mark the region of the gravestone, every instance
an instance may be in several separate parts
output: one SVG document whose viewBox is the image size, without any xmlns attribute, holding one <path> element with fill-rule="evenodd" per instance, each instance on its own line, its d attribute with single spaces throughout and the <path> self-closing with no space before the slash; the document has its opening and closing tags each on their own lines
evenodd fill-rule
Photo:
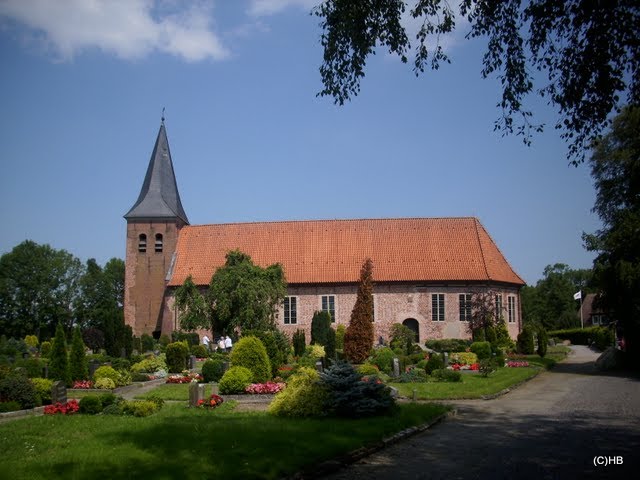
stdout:
<svg viewBox="0 0 640 480">
<path fill-rule="evenodd" d="M 48 378 L 48 364 L 45 364 L 43 367 L 43 378 Z"/>
<path fill-rule="evenodd" d="M 197 407 L 200 400 L 204 400 L 205 384 L 199 384 L 195 382 L 191 382 L 189 388 L 189 406 L 193 407 Z"/>
<path fill-rule="evenodd" d="M 211 393 L 217 395 L 219 395 L 219 387 L 218 383 L 211 383 Z"/>
<path fill-rule="evenodd" d="M 121 358 L 127 358 L 126 351 L 126 349 L 125 348 L 121 348 Z"/>
<path fill-rule="evenodd" d="M 444 368 L 447 368 L 449 364 L 449 356 L 448 352 L 444 352 L 443 354 Z"/>
<path fill-rule="evenodd" d="M 66 386 L 64 381 L 57 381 L 53 383 L 52 388 L 51 394 L 52 400 L 52 404 L 61 403 L 63 404 L 67 402 L 67 391 Z"/>
<path fill-rule="evenodd" d="M 195 370 L 196 368 L 196 356 L 194 355 L 190 355 L 189 358 L 189 370 Z"/>
<path fill-rule="evenodd" d="M 393 358 L 393 376 L 395 377 L 399 377 L 400 375 L 400 366 L 398 358 Z"/>
<path fill-rule="evenodd" d="M 317 360 L 315 366 L 316 364 L 316 368 L 319 373 L 323 373 L 323 366 L 321 361 L 319 360 Z"/>
<path fill-rule="evenodd" d="M 96 360 L 92 360 L 89 364 L 89 375 L 92 379 L 96 370 L 99 368 L 100 364 L 101 363 Z"/>
</svg>

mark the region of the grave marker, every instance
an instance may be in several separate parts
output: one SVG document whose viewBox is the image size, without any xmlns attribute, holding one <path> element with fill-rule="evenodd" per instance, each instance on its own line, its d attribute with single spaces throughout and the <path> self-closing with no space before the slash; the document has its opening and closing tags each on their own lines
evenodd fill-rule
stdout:
<svg viewBox="0 0 640 480">
<path fill-rule="evenodd" d="M 191 382 L 189 388 L 189 406 L 193 407 L 197 407 L 200 400 L 204 400 L 205 384 L 199 384 L 195 382 Z"/>
<path fill-rule="evenodd" d="M 52 398 L 52 404 L 54 405 L 57 403 L 63 403 L 61 404 L 67 403 L 67 391 L 66 386 L 64 381 L 57 381 L 53 383 L 52 388 L 51 394 Z"/>
<path fill-rule="evenodd" d="M 393 376 L 395 377 L 399 377 L 400 375 L 400 366 L 398 358 L 393 358 Z"/>
</svg>

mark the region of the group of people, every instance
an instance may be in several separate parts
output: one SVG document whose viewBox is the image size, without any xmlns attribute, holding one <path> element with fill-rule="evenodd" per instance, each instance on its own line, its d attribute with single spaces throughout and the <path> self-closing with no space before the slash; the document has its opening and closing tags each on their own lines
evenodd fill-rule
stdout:
<svg viewBox="0 0 640 480">
<path fill-rule="evenodd" d="M 227 335 L 220 336 L 218 340 L 211 344 L 211 341 L 207 335 L 205 334 L 202 339 L 203 345 L 209 350 L 216 350 L 230 352 L 233 346 L 231 338 Z"/>
</svg>

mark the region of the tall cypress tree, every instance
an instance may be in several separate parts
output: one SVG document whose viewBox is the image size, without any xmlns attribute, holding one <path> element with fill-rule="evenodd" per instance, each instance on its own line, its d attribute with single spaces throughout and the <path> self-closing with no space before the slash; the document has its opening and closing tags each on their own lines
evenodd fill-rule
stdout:
<svg viewBox="0 0 640 480">
<path fill-rule="evenodd" d="M 344 353 L 347 359 L 354 363 L 363 363 L 369 355 L 372 349 L 374 337 L 373 324 L 374 309 L 372 292 L 373 290 L 373 264 L 371 259 L 367 258 L 364 263 L 361 270 L 356 302 L 352 311 L 349 325 L 346 330 L 344 341 Z"/>
<path fill-rule="evenodd" d="M 58 323 L 50 354 L 49 371 L 49 377 L 54 380 L 63 380 L 67 385 L 71 384 L 65 336 L 63 328 L 61 323 Z"/>
<path fill-rule="evenodd" d="M 85 353 L 85 348 L 79 326 L 75 327 L 73 335 L 70 356 L 70 375 L 72 380 L 84 380 L 88 378 L 88 364 Z"/>
</svg>

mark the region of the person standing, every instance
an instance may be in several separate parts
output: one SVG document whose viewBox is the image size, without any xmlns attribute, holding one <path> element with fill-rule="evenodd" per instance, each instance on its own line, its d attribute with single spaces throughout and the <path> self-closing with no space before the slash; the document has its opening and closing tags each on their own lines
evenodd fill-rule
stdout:
<svg viewBox="0 0 640 480">
<path fill-rule="evenodd" d="M 208 352 L 210 349 L 210 340 L 207 334 L 205 334 L 202 339 L 202 343 L 207 350 Z"/>
<path fill-rule="evenodd" d="M 220 352 L 226 351 L 225 350 L 225 337 L 223 336 L 221 336 L 218 341 L 218 348 Z"/>
<path fill-rule="evenodd" d="M 225 348 L 227 352 L 230 352 L 232 348 L 232 342 L 231 338 L 227 335 L 225 338 L 224 342 Z"/>
</svg>

